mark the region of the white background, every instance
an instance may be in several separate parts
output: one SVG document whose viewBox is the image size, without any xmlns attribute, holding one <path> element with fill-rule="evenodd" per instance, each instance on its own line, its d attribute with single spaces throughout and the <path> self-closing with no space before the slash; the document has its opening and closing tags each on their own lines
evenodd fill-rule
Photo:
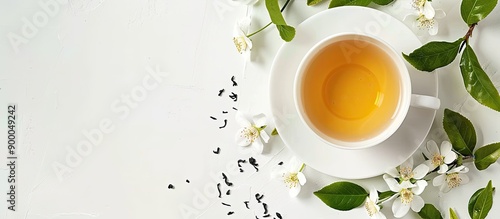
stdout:
<svg viewBox="0 0 500 219">
<path fill-rule="evenodd" d="M 234 120 L 234 107 L 251 114 L 266 113 L 271 119 L 268 101 L 269 70 L 276 52 L 282 43 L 276 30 L 272 27 L 253 38 L 252 61 L 246 64 L 232 44 L 233 24 L 248 13 L 253 15 L 252 31 L 270 21 L 262 0 L 252 8 L 234 5 L 228 0 L 188 1 L 165 1 L 155 0 L 133 1 L 89 0 L 49 1 L 45 0 L 19 1 L 0 0 L 0 79 L 1 121 L 0 133 L 6 133 L 6 107 L 10 102 L 18 105 L 18 133 L 17 212 L 6 214 L 5 201 L 0 201 L 0 217 L 37 219 L 48 218 L 225 218 L 228 211 L 235 211 L 234 218 L 253 218 L 262 216 L 263 208 L 252 198 L 255 193 L 264 194 L 270 213 L 280 212 L 284 218 L 368 218 L 362 208 L 347 212 L 338 212 L 322 204 L 311 192 L 338 180 L 307 167 L 305 173 L 309 180 L 298 198 L 289 198 L 285 187 L 280 181 L 271 179 L 269 172 L 281 161 L 287 162 L 292 155 L 278 137 L 273 138 L 262 155 L 247 154 L 234 144 L 233 137 L 238 127 Z M 438 141 L 444 140 L 440 124 L 444 108 L 452 108 L 469 117 L 476 127 L 480 145 L 500 141 L 500 114 L 477 104 L 470 98 L 463 87 L 457 61 L 439 72 L 439 90 L 442 104 L 429 138 Z M 474 191 L 486 185 L 490 178 L 498 188 L 500 167 L 497 163 L 484 172 L 470 171 L 471 182 L 441 197 L 437 197 L 437 189 L 429 186 L 423 196 L 426 201 L 434 204 L 447 215 L 449 206 L 455 208 L 461 218 L 467 218 L 467 201 Z M 476 28 L 471 42 L 480 60 L 496 84 L 500 81 L 498 56 L 500 8 L 493 13 Z M 421 41 L 436 40 L 454 41 L 465 34 L 467 27 L 461 20 L 457 0 L 434 0 L 434 7 L 447 11 L 447 17 L 439 21 L 440 31 L 436 37 L 422 37 Z M 292 2 L 285 14 L 288 23 L 295 26 L 312 15 L 327 8 L 325 3 L 308 8 L 302 0 Z M 85 133 L 95 133 L 103 123 L 108 123 L 91 150 L 83 156 L 75 155 L 78 146 L 89 140 Z M 214 194 L 215 183 L 222 183 L 221 172 L 226 173 L 235 186 L 231 188 L 232 194 L 219 199 Z M 256 172 L 247 163 L 243 174 L 235 167 L 237 159 L 247 159 L 252 156 L 259 161 L 260 171 Z M 388 189 L 380 177 L 354 181 L 368 188 L 374 186 L 380 190 Z M 0 185 L 6 189 L 6 166 L 0 166 Z M 379 8 L 402 20 L 405 14 L 393 12 L 390 6 Z M 19 45 L 11 43 L 12 33 L 25 40 Z M 43 6 L 47 2 L 56 2 L 49 15 Z M 33 24 L 36 30 L 23 34 L 27 22 Z M 500 208 L 494 206 L 489 218 L 500 216 Z M 58 164 L 65 165 L 70 172 L 63 172 L 53 169 Z M 227 97 L 231 92 L 239 94 L 237 103 Z M 250 211 L 242 203 L 252 199 Z M 383 211 L 390 218 L 390 202 Z M 229 120 L 225 129 L 219 129 L 224 119 Z M 231 76 L 236 78 L 238 86 L 232 87 Z M 218 147 L 222 149 L 218 156 L 211 152 Z M 222 97 L 216 96 L 221 88 L 226 90 Z M 6 163 L 6 156 L 1 155 L 0 163 Z M 223 206 L 219 202 L 232 203 L 231 207 Z M 1 134 L 1 143 L 6 141 L 6 134 Z M 416 214 L 411 213 L 405 218 L 417 218 Z M 176 185 L 174 190 L 166 188 L 170 184 Z M 274 126 L 269 120 L 269 134 Z M 2 155 L 7 151 L 2 143 Z M 495 196 L 495 206 L 500 200 Z"/>
</svg>

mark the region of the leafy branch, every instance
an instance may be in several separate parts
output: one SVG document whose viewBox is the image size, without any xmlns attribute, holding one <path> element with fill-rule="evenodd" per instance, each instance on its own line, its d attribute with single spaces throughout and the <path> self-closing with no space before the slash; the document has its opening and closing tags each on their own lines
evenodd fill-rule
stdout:
<svg viewBox="0 0 500 219">
<path fill-rule="evenodd" d="M 500 112 L 500 95 L 488 75 L 481 66 L 474 51 L 470 45 L 469 40 L 472 36 L 474 30 L 480 21 L 487 17 L 496 6 L 498 0 L 463 0 L 461 6 L 461 16 L 464 22 L 470 27 L 464 36 L 453 42 L 438 42 L 436 41 L 430 42 L 417 49 L 408 55 L 403 53 L 403 57 L 418 70 L 431 72 L 437 69 L 448 65 L 454 61 L 460 51 L 462 54 L 459 65 L 465 88 L 472 97 L 481 104 Z"/>
<path fill-rule="evenodd" d="M 482 170 L 486 169 L 500 158 L 500 142 L 490 144 L 483 146 L 476 150 L 477 138 L 475 129 L 471 121 L 459 113 L 449 109 L 445 109 L 443 120 L 443 127 L 451 143 L 453 151 L 458 155 L 453 162 L 445 163 L 451 171 L 444 173 L 446 177 L 455 177 L 459 174 L 451 169 L 465 169 L 462 165 L 464 158 L 473 160 L 475 166 L 478 170 Z M 327 205 L 337 210 L 346 211 L 362 206 L 364 204 L 370 216 L 373 212 L 368 198 L 370 194 L 362 187 L 356 184 L 349 182 L 344 181 L 333 183 L 313 193 Z M 494 189 L 491 180 L 486 187 L 479 190 L 471 196 L 468 206 L 469 215 L 473 219 L 482 219 L 486 217 L 492 206 Z M 403 167 L 399 167 L 398 171 L 402 174 L 403 178 L 397 178 L 397 182 L 403 189 L 400 191 L 378 191 L 378 200 L 373 205 L 381 206 L 388 201 L 397 198 L 405 198 L 409 191 L 404 185 L 414 184 L 418 186 L 417 179 L 412 178 L 408 179 L 408 175 L 412 177 L 414 173 Z M 424 207 L 417 212 L 422 219 L 442 219 L 441 214 L 437 208 L 431 204 L 425 204 Z M 444 157 L 438 154 L 438 157 L 424 157 L 426 161 L 445 161 Z M 441 168 L 440 164 L 434 169 L 429 169 L 425 177 L 429 176 Z M 453 210 L 454 209 L 450 209 L 451 218 L 459 218 Z M 452 186 L 459 186 L 462 180 L 457 180 L 458 184 Z"/>
</svg>

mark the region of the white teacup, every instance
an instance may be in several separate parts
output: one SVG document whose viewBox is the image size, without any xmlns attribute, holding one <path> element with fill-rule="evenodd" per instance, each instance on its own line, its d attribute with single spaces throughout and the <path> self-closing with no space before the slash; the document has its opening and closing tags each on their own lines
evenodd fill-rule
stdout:
<svg viewBox="0 0 500 219">
<path fill-rule="evenodd" d="M 295 104 L 301 119 L 317 136 L 332 146 L 344 149 L 360 149 L 374 146 L 382 142 L 394 134 L 403 122 L 406 116 L 410 106 L 437 110 L 440 105 L 440 100 L 436 97 L 412 94 L 410 77 L 404 61 L 401 55 L 385 42 L 375 37 L 356 33 L 344 33 L 331 36 L 317 43 L 303 58 L 296 73 L 294 85 L 294 94 Z"/>
</svg>

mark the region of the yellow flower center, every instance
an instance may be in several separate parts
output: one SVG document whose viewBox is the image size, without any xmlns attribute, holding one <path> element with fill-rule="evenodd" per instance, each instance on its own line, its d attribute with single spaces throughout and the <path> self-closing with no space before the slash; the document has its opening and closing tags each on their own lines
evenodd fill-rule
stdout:
<svg viewBox="0 0 500 219">
<path fill-rule="evenodd" d="M 400 175 L 402 180 L 405 181 L 412 179 L 414 176 L 414 174 L 412 168 L 408 167 L 404 167 L 400 168 Z"/>
<path fill-rule="evenodd" d="M 412 189 L 403 188 L 400 192 L 401 202 L 405 204 L 408 204 L 412 202 L 414 194 L 413 193 L 411 190 Z"/>
<path fill-rule="evenodd" d="M 251 143 L 252 143 L 258 138 L 260 134 L 258 130 L 253 126 L 249 127 L 245 127 L 241 132 L 240 135 L 246 139 Z"/>
<path fill-rule="evenodd" d="M 427 0 L 413 0 L 412 5 L 413 8 L 418 9 L 419 9 L 425 5 L 426 1 Z"/>
<path fill-rule="evenodd" d="M 444 157 L 442 156 L 438 153 L 437 153 L 433 155 L 432 159 L 432 163 L 434 167 L 437 167 L 443 164 L 444 164 Z"/>
<path fill-rule="evenodd" d="M 297 186 L 299 184 L 298 173 L 285 173 L 283 177 L 284 182 L 288 188 L 292 188 Z"/>
<path fill-rule="evenodd" d="M 459 173 L 451 173 L 446 176 L 446 181 L 448 185 L 449 188 L 454 188 L 460 186 L 462 180 L 459 175 Z"/>
<path fill-rule="evenodd" d="M 244 52 L 242 51 L 246 51 L 248 46 L 245 40 L 245 37 L 243 36 L 239 36 L 237 37 L 233 37 L 233 41 L 235 45 L 237 50 L 240 54 Z"/>
<path fill-rule="evenodd" d="M 371 217 L 377 213 L 378 211 L 375 204 L 371 199 L 367 199 L 367 201 L 366 201 L 364 206 L 365 206 L 366 211 L 367 211 L 369 216 Z"/>
<path fill-rule="evenodd" d="M 433 27 L 435 23 L 435 20 L 433 19 L 428 19 L 424 16 L 426 15 L 421 14 L 417 19 L 418 23 L 417 26 L 420 28 L 425 28 L 429 29 Z"/>
</svg>

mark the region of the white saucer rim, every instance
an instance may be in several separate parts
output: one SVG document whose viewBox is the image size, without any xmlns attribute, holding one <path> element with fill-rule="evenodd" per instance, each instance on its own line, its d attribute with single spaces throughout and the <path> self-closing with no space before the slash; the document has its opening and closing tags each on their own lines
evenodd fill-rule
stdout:
<svg viewBox="0 0 500 219">
<path fill-rule="evenodd" d="M 333 10 L 351 10 L 351 8 L 358 8 L 354 10 L 368 10 L 373 13 L 384 13 L 377 10 L 365 7 L 349 6 L 345 6 L 334 9 L 330 9 L 319 13 L 314 15 L 307 19 L 298 26 L 299 27 L 302 25 L 307 25 L 309 21 L 313 19 L 318 16 L 323 16 L 324 13 L 333 13 Z M 273 97 L 272 93 L 274 88 L 272 88 L 275 74 L 273 74 L 275 67 L 276 69 L 277 60 L 287 44 L 283 44 L 278 50 L 274 60 L 271 68 L 270 81 L 270 99 L 271 110 L 274 115 L 277 115 L 273 107 Z M 318 170 L 318 168 L 314 168 L 321 172 L 338 177 L 344 178 L 355 179 L 367 178 L 375 176 L 382 174 L 380 173 L 372 173 L 348 175 L 337 175 Z M 433 73 L 434 75 L 431 82 L 435 83 L 434 84 L 434 90 L 432 93 L 427 95 L 438 96 L 438 78 L 437 74 Z M 409 154 L 407 158 L 414 154 L 425 139 L 425 137 L 421 139 L 418 139 L 419 143 Z M 284 142 L 291 151 L 295 154 L 297 154 L 293 147 L 290 146 L 290 142 L 286 139 L 282 138 Z M 432 122 L 426 126 L 425 130 L 425 136 L 427 136 L 432 126 Z M 281 133 L 280 130 L 279 123 L 277 123 L 275 116 L 272 117 L 276 125 L 277 130 Z M 430 117 L 432 121 L 434 120 L 436 113 L 435 110 Z M 394 20 L 401 23 L 400 21 L 396 19 L 391 17 Z M 331 34 L 335 34 L 335 31 L 331 31 Z M 293 113 L 296 114 L 297 113 L 294 109 Z M 294 55 L 297 56 L 304 56 L 303 55 Z M 421 43 L 420 41 L 417 42 Z"/>
</svg>

